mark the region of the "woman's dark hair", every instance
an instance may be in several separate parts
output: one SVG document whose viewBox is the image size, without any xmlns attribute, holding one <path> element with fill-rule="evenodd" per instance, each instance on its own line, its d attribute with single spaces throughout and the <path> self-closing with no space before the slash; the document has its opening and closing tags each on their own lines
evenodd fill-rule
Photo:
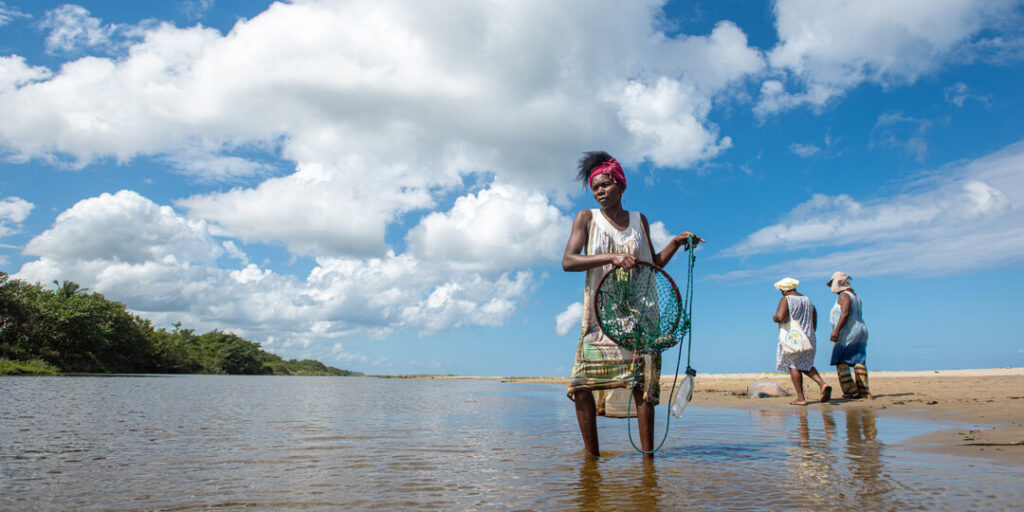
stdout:
<svg viewBox="0 0 1024 512">
<path fill-rule="evenodd" d="M 577 179 L 582 182 L 585 186 L 589 186 L 589 181 L 590 173 L 594 167 L 614 159 L 611 155 L 604 151 L 589 151 L 584 153 L 578 162 L 578 172 Z"/>
</svg>

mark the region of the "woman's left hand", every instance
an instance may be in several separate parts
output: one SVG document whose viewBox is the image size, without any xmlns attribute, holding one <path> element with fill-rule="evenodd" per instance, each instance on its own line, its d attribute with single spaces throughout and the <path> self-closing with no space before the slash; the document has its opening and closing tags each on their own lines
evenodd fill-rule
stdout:
<svg viewBox="0 0 1024 512">
<path fill-rule="evenodd" d="M 834 330 L 831 334 L 830 336 L 830 340 L 834 342 L 837 342 L 839 338 L 839 334 L 840 334 L 838 330 Z"/>
<path fill-rule="evenodd" d="M 681 247 L 688 248 L 692 236 L 693 243 L 695 248 L 699 243 L 706 241 L 704 239 L 689 231 L 685 231 L 677 235 L 672 240 Z"/>
</svg>

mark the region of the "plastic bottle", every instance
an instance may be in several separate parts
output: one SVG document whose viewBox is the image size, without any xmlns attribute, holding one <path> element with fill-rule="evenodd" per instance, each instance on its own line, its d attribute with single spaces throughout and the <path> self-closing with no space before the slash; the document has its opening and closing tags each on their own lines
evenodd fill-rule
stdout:
<svg viewBox="0 0 1024 512">
<path fill-rule="evenodd" d="M 675 396 L 672 401 L 671 410 L 671 414 L 677 418 L 681 418 L 688 403 L 691 400 L 694 386 L 694 378 L 696 374 L 695 370 L 691 368 L 687 368 L 685 375 L 681 381 Z"/>
</svg>

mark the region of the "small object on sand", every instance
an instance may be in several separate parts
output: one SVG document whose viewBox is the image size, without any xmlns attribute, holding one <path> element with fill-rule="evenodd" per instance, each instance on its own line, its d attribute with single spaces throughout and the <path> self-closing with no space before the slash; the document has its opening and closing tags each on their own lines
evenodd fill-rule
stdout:
<svg viewBox="0 0 1024 512">
<path fill-rule="evenodd" d="M 748 387 L 747 394 L 748 398 L 784 397 L 791 395 L 786 390 L 782 388 L 780 384 L 767 381 L 756 381 Z"/>
</svg>

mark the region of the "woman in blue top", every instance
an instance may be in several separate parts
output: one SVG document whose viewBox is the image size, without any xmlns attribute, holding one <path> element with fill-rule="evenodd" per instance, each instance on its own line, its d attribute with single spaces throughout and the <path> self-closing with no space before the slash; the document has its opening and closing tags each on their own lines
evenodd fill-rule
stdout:
<svg viewBox="0 0 1024 512">
<path fill-rule="evenodd" d="M 838 270 L 827 283 L 831 291 L 839 296 L 830 313 L 830 321 L 834 327 L 830 337 L 835 344 L 832 352 L 830 364 L 836 366 L 844 398 L 850 399 L 857 398 L 871 399 L 866 366 L 866 349 L 868 338 L 868 331 L 863 320 L 861 300 L 850 286 L 850 276 Z M 850 365 L 854 367 L 855 380 L 851 376 L 849 370 Z"/>
</svg>

